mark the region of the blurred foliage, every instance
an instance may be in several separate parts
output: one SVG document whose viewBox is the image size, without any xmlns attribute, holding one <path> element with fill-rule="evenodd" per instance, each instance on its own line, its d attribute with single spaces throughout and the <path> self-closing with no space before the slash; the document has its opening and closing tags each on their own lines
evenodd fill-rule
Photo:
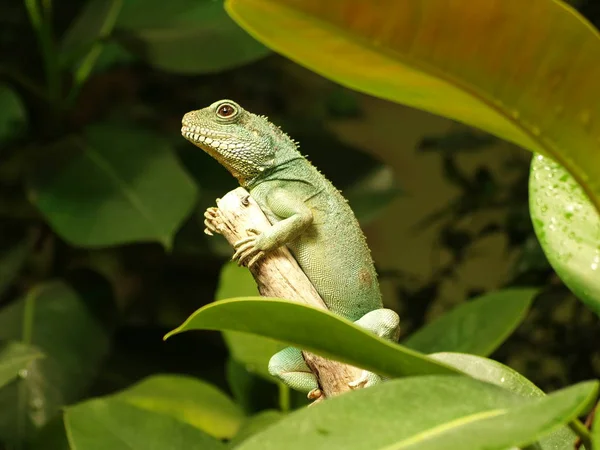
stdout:
<svg viewBox="0 0 600 450">
<path fill-rule="evenodd" d="M 179 136 L 182 114 L 224 97 L 233 98 L 249 110 L 265 114 L 301 143 L 302 152 L 346 195 L 364 226 L 403 193 L 390 168 L 361 149 L 342 141 L 329 127 L 332 122 L 362 118 L 357 95 L 276 55 L 248 35 L 227 16 L 221 0 L 89 0 L 85 2 L 24 1 L 0 3 L 0 337 L 0 449 L 125 448 L 121 439 L 140 439 L 140 447 L 223 448 L 222 438 L 252 448 L 252 435 L 308 402 L 304 396 L 276 384 L 265 372 L 265 361 L 279 343 L 239 332 L 178 334 L 164 343 L 162 337 L 199 307 L 225 297 L 254 295 L 248 272 L 226 263 L 232 251 L 223 240 L 207 238 L 202 231 L 203 210 L 236 184 L 223 168 Z M 379 267 L 382 277 L 396 280 L 404 335 L 454 333 L 442 351 L 470 351 L 476 338 L 478 352 L 487 355 L 504 340 L 528 308 L 531 297 L 511 297 L 513 307 L 493 315 L 503 304 L 482 297 L 424 328 L 443 282 L 454 275 L 477 241 L 497 232 L 507 237 L 507 251 L 519 251 L 520 258 L 506 287 L 532 286 L 542 291 L 520 328 L 492 355 L 530 378 L 545 391 L 593 377 L 600 371 L 595 344 L 600 336 L 597 318 L 577 301 L 552 271 L 533 233 L 527 205 L 528 165 L 518 158 L 509 158 L 500 177 L 484 166 L 470 174 L 457 162 L 465 152 L 484 152 L 496 139 L 471 129 L 461 128 L 447 135 L 426 137 L 418 150 L 439 153 L 447 180 L 462 191 L 452 203 L 415 227 L 441 224 L 438 246 L 453 255 L 429 280 L 415 280 Z M 590 384 L 557 394 L 569 399 L 563 409 L 543 406 L 550 418 L 564 422 L 585 411 L 595 387 Z M 461 225 L 472 216 L 490 210 L 504 211 L 503 218 L 474 232 Z M 466 326 L 473 310 L 488 314 L 491 327 Z M 600 17 L 591 0 L 578 4 L 593 22 Z M 492 389 L 464 381 L 475 405 L 478 393 Z M 414 388 L 446 392 L 438 379 Z M 391 384 L 390 393 L 401 396 L 403 386 Z M 405 350 L 393 350 L 400 368 Z M 522 406 L 520 400 L 502 396 L 503 402 Z M 378 344 L 374 344 L 371 363 L 377 365 Z M 541 426 L 529 431 L 533 437 L 547 429 Z M 340 325 L 341 340 L 349 330 Z M 508 370 L 491 361 L 496 371 Z"/>
</svg>

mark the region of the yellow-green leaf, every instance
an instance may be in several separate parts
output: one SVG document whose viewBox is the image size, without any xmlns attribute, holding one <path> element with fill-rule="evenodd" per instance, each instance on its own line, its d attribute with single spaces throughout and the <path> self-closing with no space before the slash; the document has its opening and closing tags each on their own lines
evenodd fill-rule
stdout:
<svg viewBox="0 0 600 450">
<path fill-rule="evenodd" d="M 600 37 L 597 31 L 571 7 L 558 0 L 504 0 L 500 1 L 444 0 L 327 0 L 226 0 L 226 9 L 233 19 L 263 44 L 316 72 L 343 85 L 372 95 L 448 117 L 479 128 L 533 151 L 552 157 L 570 172 L 598 207 L 600 203 L 600 52 Z"/>
<path fill-rule="evenodd" d="M 192 377 L 180 375 L 157 375 L 147 378 L 127 389 L 115 395 L 116 398 L 143 409 L 168 415 L 202 430 L 208 434 L 218 438 L 230 438 L 236 434 L 244 417 L 239 407 L 225 394 L 217 388 L 203 381 Z"/>
</svg>

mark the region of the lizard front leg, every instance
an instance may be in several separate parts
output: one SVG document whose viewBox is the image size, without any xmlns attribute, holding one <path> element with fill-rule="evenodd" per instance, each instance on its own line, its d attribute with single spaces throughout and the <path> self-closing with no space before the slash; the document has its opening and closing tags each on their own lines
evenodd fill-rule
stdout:
<svg viewBox="0 0 600 450">
<path fill-rule="evenodd" d="M 278 189 L 272 191 L 267 197 L 267 207 L 278 217 L 282 219 L 274 224 L 267 230 L 261 233 L 253 229 L 247 231 L 252 234 L 246 238 L 240 240 L 233 245 L 236 250 L 231 260 L 237 261 L 239 265 L 245 265 L 250 268 L 269 252 L 281 247 L 294 239 L 303 232 L 313 221 L 313 213 L 300 198 L 288 192 Z"/>
</svg>

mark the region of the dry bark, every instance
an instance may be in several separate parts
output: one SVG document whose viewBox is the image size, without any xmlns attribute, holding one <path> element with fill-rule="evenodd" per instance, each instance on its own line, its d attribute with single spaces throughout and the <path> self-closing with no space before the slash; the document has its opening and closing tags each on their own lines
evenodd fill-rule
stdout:
<svg viewBox="0 0 600 450">
<path fill-rule="evenodd" d="M 304 273 L 286 246 L 269 253 L 252 268 L 251 272 L 262 296 L 283 298 L 326 310 L 328 308 L 308 278 Z M 271 224 L 259 206 L 245 189 L 240 187 L 230 192 L 217 201 L 220 219 L 215 225 L 219 233 L 223 235 L 231 245 L 239 240 L 248 236 L 248 229 L 262 231 L 269 228 Z M 307 352 L 303 352 L 304 359 L 318 380 L 322 395 L 319 399 L 337 395 L 350 390 L 348 383 L 360 377 L 361 370 L 355 367 L 326 359 L 317 355 Z"/>
</svg>

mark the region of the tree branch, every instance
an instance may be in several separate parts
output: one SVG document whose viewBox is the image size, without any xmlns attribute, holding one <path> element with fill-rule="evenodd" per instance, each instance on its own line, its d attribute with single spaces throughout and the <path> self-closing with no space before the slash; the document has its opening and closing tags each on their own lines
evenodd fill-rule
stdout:
<svg viewBox="0 0 600 450">
<path fill-rule="evenodd" d="M 290 252 L 285 246 L 267 254 L 251 271 L 261 295 L 267 297 L 278 297 L 294 301 L 318 308 L 327 309 L 326 305 L 310 281 L 304 273 Z M 217 229 L 227 240 L 232 245 L 239 240 L 248 236 L 247 230 L 252 228 L 258 231 L 267 230 L 271 225 L 259 206 L 245 189 L 240 187 L 228 193 L 222 199 L 216 200 L 222 222 L 217 223 Z M 360 377 L 361 370 L 355 367 L 326 359 L 308 352 L 303 352 L 304 359 L 318 380 L 322 395 L 320 399 L 337 395 L 350 390 L 348 383 Z"/>
</svg>

